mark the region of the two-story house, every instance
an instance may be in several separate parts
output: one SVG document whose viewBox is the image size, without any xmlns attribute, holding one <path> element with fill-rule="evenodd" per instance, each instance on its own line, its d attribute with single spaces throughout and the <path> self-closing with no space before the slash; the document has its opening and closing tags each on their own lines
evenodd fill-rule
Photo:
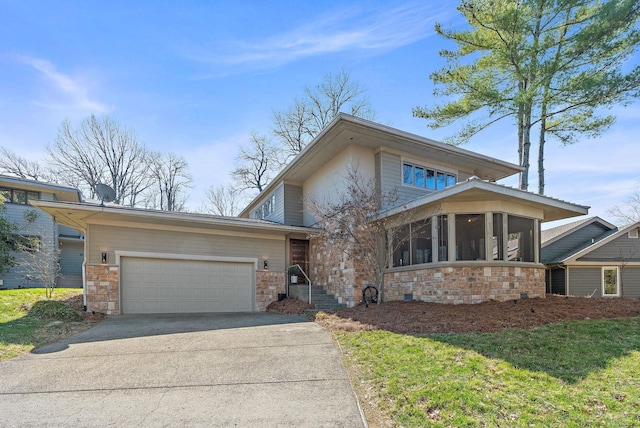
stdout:
<svg viewBox="0 0 640 428">
<path fill-rule="evenodd" d="M 31 180 L 8 176 L 0 176 L 0 194 L 3 198 L 6 210 L 5 215 L 9 221 L 16 223 L 18 227 L 17 233 L 24 237 L 35 238 L 44 246 L 51 248 L 60 249 L 60 275 L 57 282 L 58 287 L 82 287 L 83 237 L 81 233 L 70 227 L 58 224 L 49 216 L 42 212 L 35 221 L 30 223 L 25 220 L 25 212 L 35 209 L 30 204 L 34 201 L 54 201 L 81 202 L 81 196 L 78 190 L 62 186 Z M 19 251 L 14 254 L 16 265 L 0 276 L 1 287 L 6 288 L 33 287 L 42 287 L 41 283 L 29 273 L 29 269 L 25 265 L 26 261 L 24 256 Z"/>
<path fill-rule="evenodd" d="M 540 226 L 542 222 L 556 220 L 586 213 L 588 208 L 496 184 L 499 180 L 518 173 L 522 170 L 519 166 L 347 115 L 340 115 L 247 206 L 239 216 L 312 227 L 317 223 L 308 201 L 339 199 L 345 188 L 345 180 L 355 166 L 363 180 L 371 180 L 378 191 L 396 195 L 393 207 L 383 207 L 382 217 L 402 222 L 393 226 L 402 230 L 389 235 L 393 242 L 384 279 L 386 298 L 392 300 L 413 299 L 438 302 L 475 303 L 491 299 L 510 300 L 525 294 L 531 297 L 544 296 L 544 268 L 540 260 Z M 371 273 L 363 272 L 356 260 L 346 260 L 330 251 L 331 246 L 310 236 L 306 264 L 313 284 L 322 286 L 348 305 L 358 304 L 363 286 L 374 283 Z M 293 238 L 289 244 L 289 265 L 300 263 L 297 248 L 308 244 Z"/>
<path fill-rule="evenodd" d="M 411 299 L 447 303 L 475 303 L 491 299 L 502 300 L 545 295 L 545 269 L 540 259 L 540 223 L 586 214 L 589 208 L 499 185 L 495 181 L 520 173 L 520 166 L 348 115 L 340 114 L 235 218 L 144 210 L 113 206 L 39 201 L 35 204 L 55 217 L 57 221 L 85 233 L 85 291 L 88 309 L 111 313 L 244 311 L 262 310 L 286 290 L 288 266 L 301 265 L 314 285 L 320 285 L 346 305 L 358 304 L 363 285 L 373 283 L 371 272 L 363 271 L 357 260 L 346 260 L 330 252 L 330 244 L 317 238 L 316 219 L 308 203 L 312 200 L 339 198 L 345 188 L 349 169 L 356 165 L 363 178 L 375 182 L 376 191 L 397 193 L 397 202 L 384 207 L 379 216 L 397 233 L 389 234 L 393 250 L 383 274 L 387 300 Z"/>
</svg>

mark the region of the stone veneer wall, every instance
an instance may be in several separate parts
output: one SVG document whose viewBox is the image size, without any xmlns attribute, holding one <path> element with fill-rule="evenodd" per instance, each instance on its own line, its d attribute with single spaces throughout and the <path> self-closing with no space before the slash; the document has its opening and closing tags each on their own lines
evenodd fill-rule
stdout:
<svg viewBox="0 0 640 428">
<path fill-rule="evenodd" d="M 349 259 L 344 252 L 320 238 L 311 238 L 310 243 L 310 253 L 309 274 L 313 284 L 322 286 L 326 292 L 334 295 L 340 303 L 351 307 L 361 302 L 362 298 L 362 289 L 368 285 L 375 284 L 374 274 L 370 274 L 355 260 Z"/>
<path fill-rule="evenodd" d="M 466 266 L 454 267 L 448 266 L 392 272 L 384 274 L 386 301 L 404 300 L 404 295 L 412 293 L 413 300 L 431 302 L 454 304 L 473 304 L 491 300 L 503 301 L 521 299 L 521 293 L 527 293 L 529 297 L 545 297 L 545 268 L 531 267 L 501 266 Z"/>
<path fill-rule="evenodd" d="M 98 265 L 85 265 L 85 273 L 87 292 L 87 311 L 93 311 L 113 315 L 120 314 L 119 297 L 119 266 Z"/>
<path fill-rule="evenodd" d="M 87 311 L 93 311 L 103 313 L 110 315 L 116 315 L 120 314 L 119 298 L 119 266 L 95 265 L 86 265 L 87 307 Z M 286 292 L 285 276 L 285 272 L 274 272 L 258 271 L 256 274 L 256 307 L 258 311 L 265 311 L 269 303 L 277 300 L 278 294 Z"/>
<path fill-rule="evenodd" d="M 286 280 L 284 272 L 258 271 L 256 273 L 256 307 L 258 311 L 266 311 L 267 306 L 272 302 L 277 300 L 278 294 L 282 294 L 286 293 Z"/>
</svg>

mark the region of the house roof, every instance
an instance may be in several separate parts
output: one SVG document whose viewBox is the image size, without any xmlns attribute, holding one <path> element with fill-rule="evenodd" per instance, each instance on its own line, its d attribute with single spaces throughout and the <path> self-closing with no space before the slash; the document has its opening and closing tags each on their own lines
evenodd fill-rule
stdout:
<svg viewBox="0 0 640 428">
<path fill-rule="evenodd" d="M 30 202 L 35 206 L 51 215 L 57 223 L 72 227 L 85 233 L 89 224 L 124 225 L 147 228 L 166 227 L 181 227 L 217 230 L 238 231 L 284 235 L 291 233 L 306 233 L 313 232 L 312 228 L 289 226 L 263 220 L 216 216 L 212 215 L 154 210 L 126 207 L 113 204 L 99 205 L 95 204 L 43 201 L 39 200 Z"/>
<path fill-rule="evenodd" d="M 564 201 L 485 181 L 473 178 L 436 192 L 431 193 L 380 213 L 382 218 L 394 216 L 404 211 L 439 202 L 470 202 L 485 201 L 489 199 L 496 200 L 512 201 L 516 200 L 520 205 L 541 209 L 544 216 L 542 221 L 550 221 L 587 214 L 589 207 L 575 204 Z"/>
<path fill-rule="evenodd" d="M 83 200 L 80 191 L 76 189 L 64 186 L 39 181 L 4 175 L 0 175 L 0 186 L 3 186 L 38 192 L 45 191 L 55 194 L 57 200 L 69 202 L 79 202 Z"/>
<path fill-rule="evenodd" d="M 585 218 L 542 231 L 541 240 L 542 248 L 553 243 L 578 230 L 594 223 L 599 223 L 606 229 L 610 230 L 617 229 L 616 226 L 606 221 L 599 217 L 595 216 Z"/>
<path fill-rule="evenodd" d="M 613 241 L 632 230 L 640 227 L 640 222 L 631 224 L 621 229 L 613 229 L 605 233 L 601 239 L 596 241 L 593 243 L 589 243 L 577 248 L 549 263 L 558 264 L 568 264 L 576 261 L 580 258 L 597 249 Z"/>
<path fill-rule="evenodd" d="M 473 171 L 473 174 L 484 180 L 495 181 L 520 172 L 524 169 L 517 165 L 414 134 L 406 132 L 384 125 L 342 113 L 339 113 L 326 128 L 296 156 L 242 212 L 240 216 L 248 216 L 249 212 L 256 207 L 263 198 L 282 182 L 301 184 L 321 167 L 350 145 L 355 145 L 373 149 L 388 148 L 419 157 L 427 156 L 435 162 L 454 165 Z"/>
</svg>

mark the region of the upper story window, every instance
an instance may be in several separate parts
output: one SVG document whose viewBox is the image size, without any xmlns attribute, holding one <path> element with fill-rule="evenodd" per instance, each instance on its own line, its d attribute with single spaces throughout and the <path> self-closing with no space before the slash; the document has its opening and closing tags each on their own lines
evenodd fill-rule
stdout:
<svg viewBox="0 0 640 428">
<path fill-rule="evenodd" d="M 29 200 L 36 200 L 40 199 L 40 194 L 39 192 L 8 188 L 2 187 L 0 190 L 0 194 L 6 203 L 22 204 L 25 205 L 27 204 Z"/>
<path fill-rule="evenodd" d="M 440 190 L 456 184 L 456 175 L 412 163 L 404 162 L 403 165 L 403 184 L 433 190 Z"/>
<path fill-rule="evenodd" d="M 276 201 L 275 192 L 261 205 L 256 209 L 256 218 L 260 219 L 264 219 L 271 215 L 275 210 Z"/>
</svg>

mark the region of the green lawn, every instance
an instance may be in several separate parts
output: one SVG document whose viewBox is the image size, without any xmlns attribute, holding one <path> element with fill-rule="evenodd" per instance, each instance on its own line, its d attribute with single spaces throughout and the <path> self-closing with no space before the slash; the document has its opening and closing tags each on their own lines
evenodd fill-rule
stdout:
<svg viewBox="0 0 640 428">
<path fill-rule="evenodd" d="M 52 342 L 90 327 L 95 323 L 84 321 L 65 321 L 52 325 L 52 319 L 46 320 L 28 316 L 28 311 L 35 302 L 46 299 L 45 289 L 29 288 L 30 289 L 0 290 L 0 361 L 4 361 L 29 352 L 36 347 Z M 75 294 L 81 294 L 83 289 L 66 289 L 62 288 L 54 290 L 54 300 L 63 299 Z"/>
<path fill-rule="evenodd" d="M 357 374 L 355 383 L 370 419 L 375 421 L 381 418 L 385 424 L 407 427 L 439 426 L 544 427 L 591 426 L 620 427 L 640 426 L 640 318 L 616 320 L 581 321 L 550 325 L 530 330 L 509 330 L 488 334 L 457 334 L 422 336 L 396 334 L 384 331 L 349 332 L 339 331 L 335 332 L 352 372 Z"/>
</svg>

